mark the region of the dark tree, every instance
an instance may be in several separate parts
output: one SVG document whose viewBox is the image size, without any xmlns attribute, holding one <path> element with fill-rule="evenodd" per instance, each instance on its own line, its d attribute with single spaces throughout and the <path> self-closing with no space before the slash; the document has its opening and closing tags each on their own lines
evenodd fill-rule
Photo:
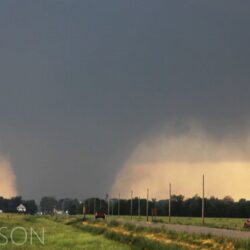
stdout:
<svg viewBox="0 0 250 250">
<path fill-rule="evenodd" d="M 34 200 L 30 200 L 26 201 L 23 201 L 23 205 L 25 206 L 27 210 L 26 213 L 28 213 L 34 215 L 37 211 L 38 209 L 36 204 Z"/>
<path fill-rule="evenodd" d="M 51 197 L 45 196 L 47 197 L 43 197 L 40 202 L 41 211 L 45 214 L 52 214 L 57 205 L 57 201 L 55 197 Z"/>
</svg>

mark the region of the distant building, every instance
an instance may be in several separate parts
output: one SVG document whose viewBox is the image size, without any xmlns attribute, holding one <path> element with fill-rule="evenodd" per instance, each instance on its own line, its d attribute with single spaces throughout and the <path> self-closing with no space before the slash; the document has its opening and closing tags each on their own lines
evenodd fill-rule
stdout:
<svg viewBox="0 0 250 250">
<path fill-rule="evenodd" d="M 54 214 L 61 215 L 65 213 L 61 210 L 54 209 Z"/>
<path fill-rule="evenodd" d="M 17 211 L 20 213 L 25 213 L 26 211 L 26 207 L 22 204 L 20 204 L 20 205 L 16 207 Z"/>
</svg>

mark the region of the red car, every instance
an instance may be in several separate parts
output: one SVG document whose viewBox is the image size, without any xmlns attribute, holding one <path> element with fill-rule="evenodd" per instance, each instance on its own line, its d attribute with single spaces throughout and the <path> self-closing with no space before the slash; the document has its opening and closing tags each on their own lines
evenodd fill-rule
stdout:
<svg viewBox="0 0 250 250">
<path fill-rule="evenodd" d="M 104 211 L 100 210 L 99 210 L 95 212 L 95 219 L 96 219 L 100 218 L 105 219 L 106 215 Z"/>
<path fill-rule="evenodd" d="M 250 219 L 247 219 L 244 223 L 244 227 L 246 228 L 250 228 Z"/>
</svg>

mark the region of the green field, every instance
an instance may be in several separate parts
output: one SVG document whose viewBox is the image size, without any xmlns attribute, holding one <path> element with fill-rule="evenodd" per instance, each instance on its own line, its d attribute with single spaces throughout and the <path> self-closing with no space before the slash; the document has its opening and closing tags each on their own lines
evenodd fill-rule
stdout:
<svg viewBox="0 0 250 250">
<path fill-rule="evenodd" d="M 85 250 L 94 249 L 100 249 L 107 250 L 112 249 L 123 250 L 127 250 L 132 249 L 128 246 L 120 243 L 116 241 L 110 240 L 101 235 L 93 235 L 68 224 L 73 218 L 66 218 L 60 219 L 48 217 L 44 217 L 15 215 L 0 215 L 0 227 L 7 227 L 7 229 L 0 231 L 3 235 L 8 237 L 8 243 L 6 244 L 6 239 L 0 236 L 0 249 L 12 250 L 21 249 L 25 250 L 34 249 L 62 250 L 75 249 L 87 249 Z M 41 239 L 42 233 L 42 228 L 44 228 L 44 245 L 40 242 L 38 238 L 33 235 L 33 241 L 31 245 L 30 228 L 33 228 L 38 234 Z M 20 229 L 14 230 L 13 236 L 14 244 L 12 240 L 10 236 L 11 232 L 17 226 L 26 228 L 27 236 L 27 241 L 25 241 L 25 232 Z M 15 243 L 21 245 L 19 246 L 15 245 Z"/>
<path fill-rule="evenodd" d="M 130 217 L 123 217 L 128 223 L 122 223 L 109 217 L 107 221 L 101 221 L 88 220 L 82 223 L 82 216 L 38 216 L 6 214 L 0 214 L 0 221 L 1 232 L 0 243 L 0 249 L 11 250 L 32 250 L 36 249 L 61 250 L 73 250 L 77 249 L 90 250 L 127 250 L 131 249 L 136 250 L 142 249 L 149 250 L 163 250 L 168 249 L 172 250 L 195 249 L 225 249 L 229 250 L 240 249 L 250 249 L 250 241 L 239 241 L 216 237 L 209 235 L 195 235 L 184 233 L 177 233 L 162 228 L 154 229 L 142 227 L 138 227 L 129 223 Z M 42 231 L 44 227 L 44 244 L 33 234 L 32 238 L 30 234 L 30 227 L 42 238 Z M 190 218 L 181 218 L 183 224 L 197 224 L 196 219 Z M 22 227 L 24 230 L 18 229 L 11 234 L 16 227 Z M 25 230 L 27 234 L 27 240 L 25 240 Z M 179 218 L 174 218 L 177 224 Z M 31 237 L 33 240 L 31 245 Z M 145 221 L 145 218 L 140 219 Z M 90 218 L 94 216 L 87 216 Z"/>
<path fill-rule="evenodd" d="M 245 219 L 239 218 L 205 218 L 205 224 L 203 225 L 202 222 L 201 218 L 193 217 L 171 217 L 171 223 L 174 224 L 188 225 L 204 226 L 212 227 L 217 228 L 221 228 L 239 230 L 245 230 L 243 226 Z M 169 218 L 165 216 L 158 216 L 154 218 L 153 222 L 169 223 Z M 109 216 L 110 219 L 114 219 L 118 218 L 123 219 L 129 221 L 131 221 L 131 220 L 131 216 Z M 142 216 L 138 217 L 139 216 L 132 216 L 132 221 L 142 221 L 146 221 L 146 216 Z M 149 217 L 149 221 L 152 221 L 152 217 Z"/>
</svg>

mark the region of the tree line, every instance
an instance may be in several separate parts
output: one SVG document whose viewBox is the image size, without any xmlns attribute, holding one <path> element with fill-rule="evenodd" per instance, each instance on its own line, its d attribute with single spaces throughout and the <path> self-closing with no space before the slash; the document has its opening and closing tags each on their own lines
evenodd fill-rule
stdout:
<svg viewBox="0 0 250 250">
<path fill-rule="evenodd" d="M 108 199 L 90 198 L 86 199 L 81 202 L 77 199 L 61 199 L 57 201 L 54 197 L 43 197 L 40 203 L 41 211 L 44 213 L 53 213 L 54 209 L 60 210 L 69 214 L 83 214 L 83 210 L 88 214 L 94 214 L 94 212 L 100 209 L 111 215 L 131 215 L 131 199 Z M 250 201 L 241 198 L 239 201 L 235 201 L 229 196 L 227 196 L 222 199 L 212 197 L 204 199 L 205 207 L 205 217 L 225 217 L 250 218 Z M 184 216 L 199 217 L 201 216 L 202 202 L 202 198 L 196 195 L 194 197 L 185 199 L 183 195 L 172 195 L 171 200 L 171 216 Z M 152 214 L 160 216 L 168 216 L 169 199 L 161 200 L 152 199 L 148 201 L 148 216 L 153 215 Z M 136 197 L 132 199 L 132 214 L 136 216 L 139 214 L 145 217 L 147 208 L 147 200 Z"/>
<path fill-rule="evenodd" d="M 46 196 L 41 199 L 38 206 L 34 200 L 23 200 L 21 196 L 17 196 L 10 199 L 0 197 L 0 210 L 9 213 L 16 213 L 17 211 L 16 207 L 22 203 L 27 209 L 26 213 L 35 214 L 39 211 L 45 214 L 53 214 L 57 212 L 66 213 L 71 215 L 87 213 L 88 214 L 94 214 L 94 212 L 100 209 L 111 215 L 131 215 L 131 199 L 109 199 L 89 198 L 82 201 L 75 199 L 67 198 L 58 200 L 54 197 Z M 215 197 L 205 198 L 205 217 L 227 217 L 250 218 L 250 201 L 241 198 L 239 201 L 234 201 L 229 195 L 221 199 Z M 202 198 L 197 195 L 191 198 L 186 199 L 181 195 L 171 195 L 171 216 L 182 216 L 201 217 Z M 152 214 L 160 216 L 168 216 L 169 199 L 161 200 L 152 199 L 148 201 L 148 216 L 153 215 Z M 140 199 L 136 197 L 132 199 L 132 215 L 139 215 L 146 216 L 147 200 L 145 199 Z"/>
<path fill-rule="evenodd" d="M 21 196 L 17 196 L 9 199 L 1 197 L 0 198 L 0 209 L 2 212 L 11 213 L 17 213 L 17 206 L 21 204 L 23 204 L 26 208 L 26 213 L 31 214 L 35 214 L 38 210 L 38 206 L 37 206 L 35 201 L 33 200 L 23 200 Z"/>
</svg>

